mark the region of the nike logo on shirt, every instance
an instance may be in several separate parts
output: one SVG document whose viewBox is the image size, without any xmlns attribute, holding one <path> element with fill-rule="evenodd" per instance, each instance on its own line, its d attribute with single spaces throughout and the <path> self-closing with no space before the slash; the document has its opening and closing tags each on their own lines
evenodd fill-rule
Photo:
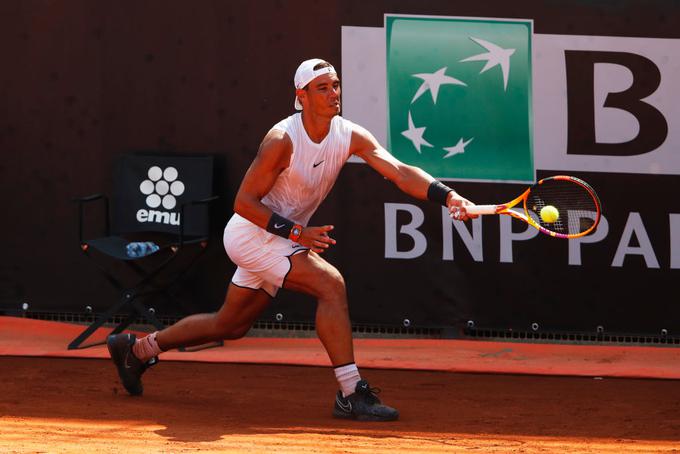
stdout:
<svg viewBox="0 0 680 454">
<path fill-rule="evenodd" d="M 274 228 L 279 229 L 285 226 L 285 224 L 276 224 L 275 222 L 274 227 Z"/>
<path fill-rule="evenodd" d="M 324 162 L 324 160 L 319 161 L 318 163 L 314 163 L 313 166 L 315 168 L 320 165 L 320 164 Z"/>
</svg>

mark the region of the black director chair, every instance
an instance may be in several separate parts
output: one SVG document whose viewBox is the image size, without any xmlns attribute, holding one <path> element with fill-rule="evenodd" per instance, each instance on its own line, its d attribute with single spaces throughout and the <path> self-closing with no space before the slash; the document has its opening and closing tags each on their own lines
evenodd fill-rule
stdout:
<svg viewBox="0 0 680 454">
<path fill-rule="evenodd" d="M 118 334 L 140 317 L 159 330 L 165 328 L 153 311 L 141 301 L 160 296 L 167 300 L 177 300 L 168 288 L 180 280 L 206 250 L 209 237 L 209 203 L 219 198 L 212 195 L 213 160 L 211 156 L 191 155 L 164 155 L 137 153 L 122 156 L 115 162 L 114 177 L 114 193 L 110 211 L 108 196 L 97 194 L 75 199 L 78 204 L 78 232 L 81 249 L 120 293 L 120 299 L 103 313 L 99 314 L 89 326 L 69 344 L 68 349 L 76 349 L 102 325 L 118 313 L 128 313 L 110 334 Z M 103 202 L 106 215 L 105 236 L 89 239 L 83 238 L 84 206 L 95 201 Z M 126 246 L 132 242 L 152 241 L 160 248 L 153 253 L 139 257 L 129 257 Z M 122 279 L 110 268 L 117 264 L 130 270 L 135 279 L 133 285 L 124 285 Z M 166 276 L 173 269 L 172 278 Z M 179 256 L 189 256 L 178 260 Z"/>
</svg>

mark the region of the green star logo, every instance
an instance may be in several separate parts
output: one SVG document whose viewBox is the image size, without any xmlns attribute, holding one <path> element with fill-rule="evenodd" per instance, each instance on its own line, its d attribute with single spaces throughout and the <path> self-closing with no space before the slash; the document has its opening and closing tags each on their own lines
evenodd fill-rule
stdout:
<svg viewBox="0 0 680 454">
<path fill-rule="evenodd" d="M 437 178 L 478 181 L 532 182 L 535 178 L 533 159 L 531 91 L 531 50 L 532 22 L 526 21 L 406 16 L 386 16 L 388 115 L 388 149 L 402 161 L 422 168 Z"/>
</svg>

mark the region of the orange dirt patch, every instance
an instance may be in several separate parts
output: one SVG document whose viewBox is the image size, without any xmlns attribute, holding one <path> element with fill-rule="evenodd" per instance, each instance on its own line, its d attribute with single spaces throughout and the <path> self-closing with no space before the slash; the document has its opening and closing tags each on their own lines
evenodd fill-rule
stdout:
<svg viewBox="0 0 680 454">
<path fill-rule="evenodd" d="M 402 420 L 392 423 L 364 423 L 334 420 L 330 415 L 336 386 L 331 369 L 316 367 L 219 364 L 163 361 L 145 375 L 145 396 L 138 398 L 127 396 L 119 383 L 112 364 L 107 360 L 0 357 L 0 452 L 225 452 L 450 452 L 475 450 L 479 452 L 680 452 L 680 387 L 675 380 L 660 380 L 468 374 L 396 370 L 362 370 L 372 385 L 381 387 L 383 400 L 401 410 Z"/>
</svg>

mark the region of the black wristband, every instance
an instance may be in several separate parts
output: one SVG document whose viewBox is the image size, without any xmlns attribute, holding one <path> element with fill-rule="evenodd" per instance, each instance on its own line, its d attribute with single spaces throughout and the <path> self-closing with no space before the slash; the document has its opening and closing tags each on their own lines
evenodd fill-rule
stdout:
<svg viewBox="0 0 680 454">
<path fill-rule="evenodd" d="M 276 213 L 273 213 L 268 223 L 266 230 L 271 233 L 282 237 L 288 239 L 292 228 L 294 227 L 295 223 L 281 216 Z"/>
<path fill-rule="evenodd" d="M 427 197 L 430 201 L 446 206 L 449 192 L 454 190 L 440 182 L 435 179 L 428 188 Z"/>
</svg>

